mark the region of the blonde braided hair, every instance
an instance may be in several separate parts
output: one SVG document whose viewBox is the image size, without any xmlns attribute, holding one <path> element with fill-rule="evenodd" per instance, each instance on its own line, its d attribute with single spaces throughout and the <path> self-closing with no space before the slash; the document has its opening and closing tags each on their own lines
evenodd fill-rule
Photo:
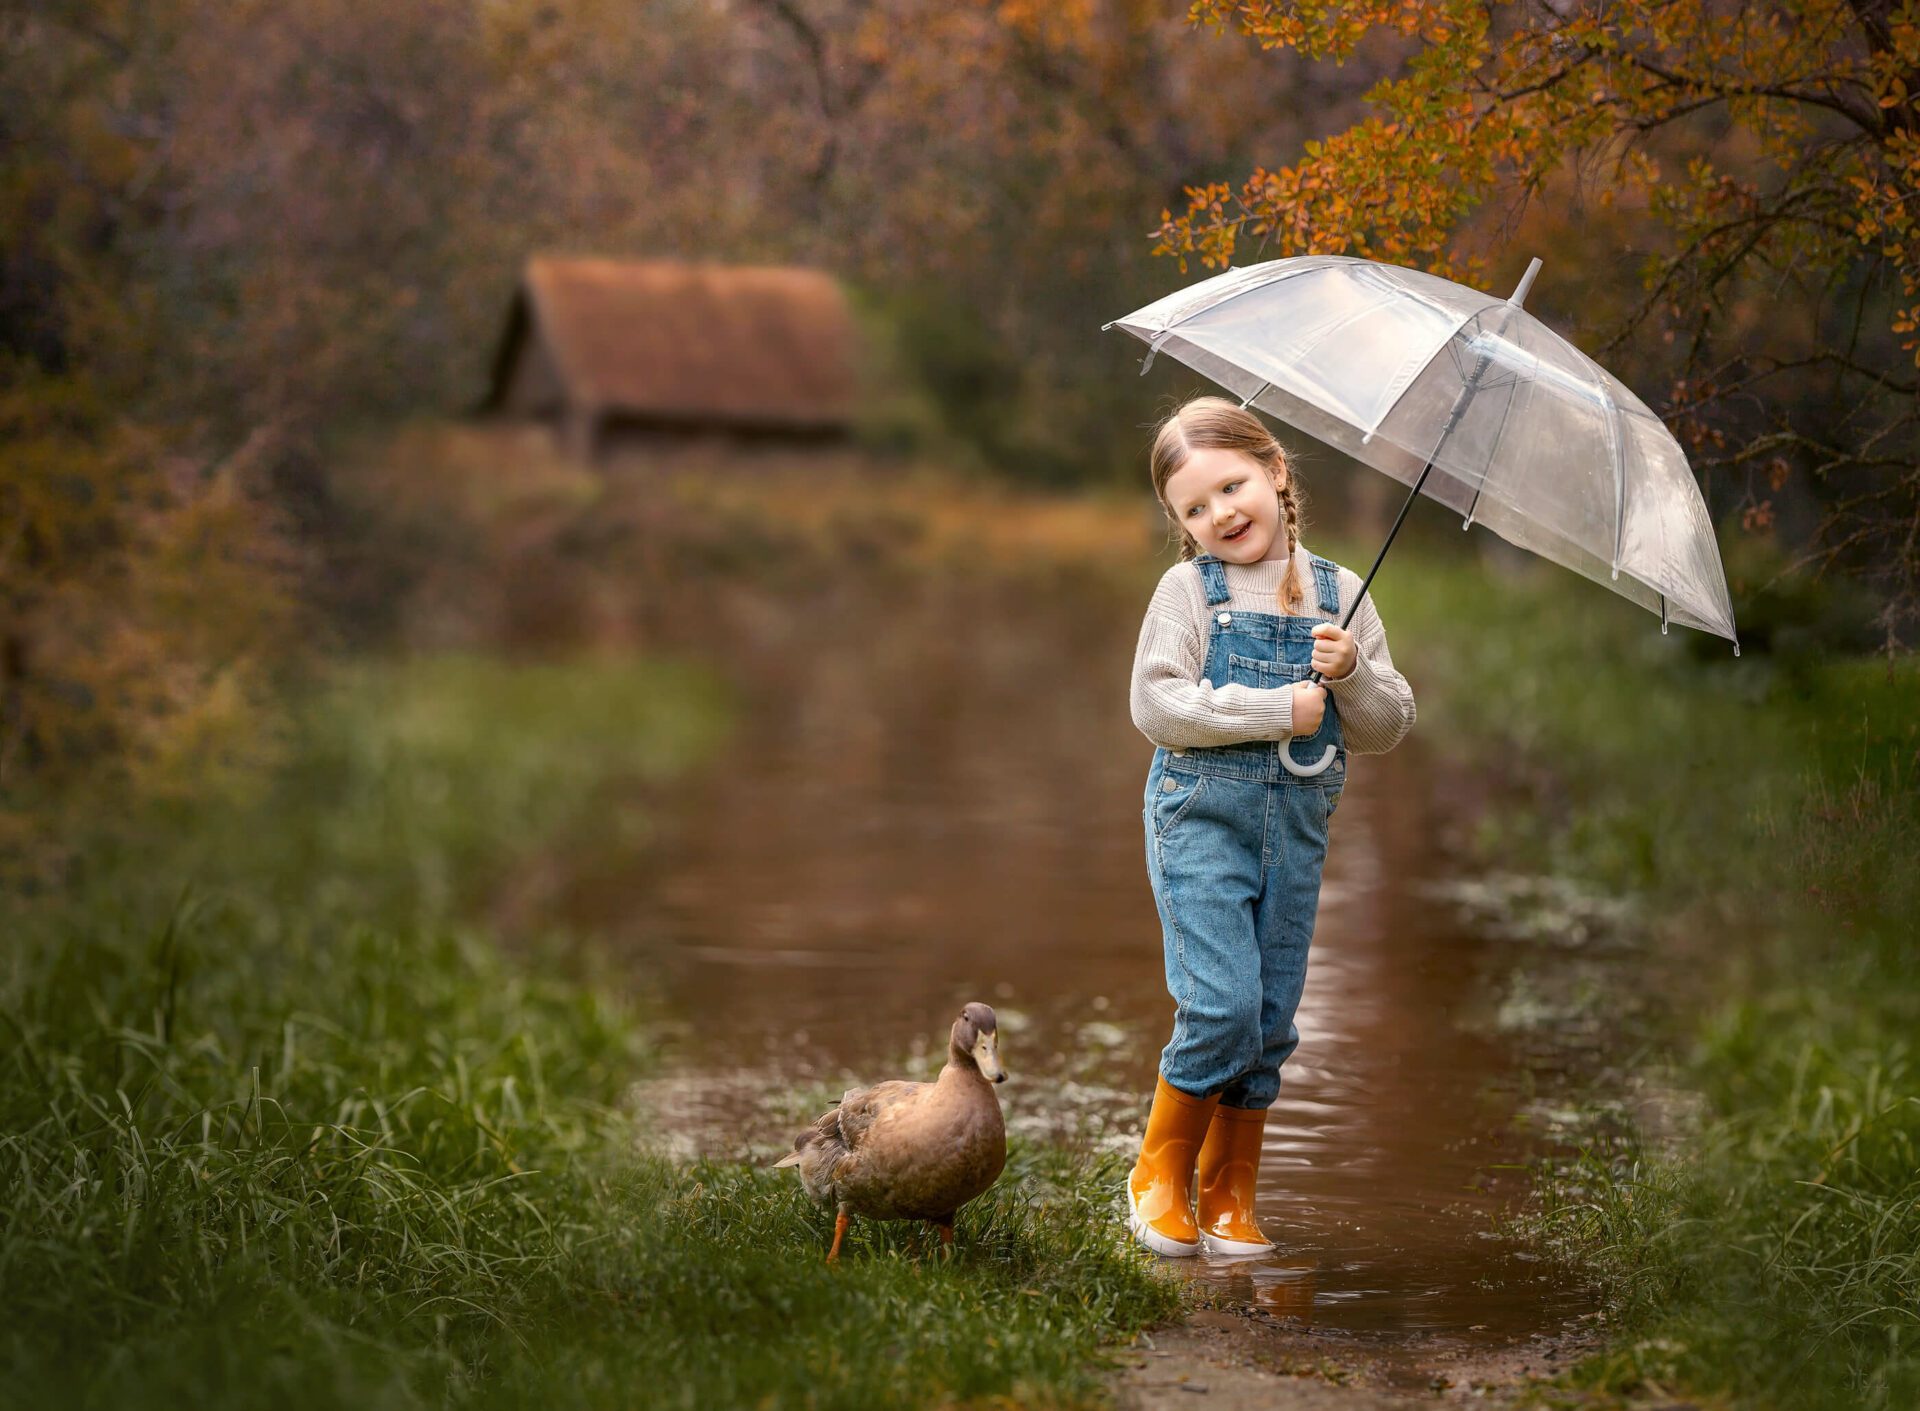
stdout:
<svg viewBox="0 0 1920 1411">
<path fill-rule="evenodd" d="M 1277 595 L 1282 612 L 1291 614 L 1304 601 L 1304 585 L 1293 554 L 1299 543 L 1301 512 L 1291 465 L 1284 449 L 1259 418 L 1229 399 L 1205 395 L 1191 399 L 1168 415 L 1157 427 L 1150 454 L 1150 472 L 1154 493 L 1180 541 L 1181 560 L 1196 558 L 1199 546 L 1178 522 L 1166 497 L 1166 483 L 1198 449 L 1223 449 L 1244 453 L 1271 475 L 1277 470 L 1285 475 L 1285 485 L 1276 487 L 1284 517 L 1288 553 L 1287 568 Z"/>
</svg>

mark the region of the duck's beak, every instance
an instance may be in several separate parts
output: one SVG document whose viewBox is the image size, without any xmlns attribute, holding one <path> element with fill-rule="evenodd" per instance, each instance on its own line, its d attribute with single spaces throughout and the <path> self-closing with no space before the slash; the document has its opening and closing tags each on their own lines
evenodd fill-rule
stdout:
<svg viewBox="0 0 1920 1411">
<path fill-rule="evenodd" d="M 979 1034 L 970 1051 L 982 1076 L 991 1083 L 1005 1082 L 1007 1075 L 997 1056 L 997 1035 L 991 1032 Z"/>
</svg>

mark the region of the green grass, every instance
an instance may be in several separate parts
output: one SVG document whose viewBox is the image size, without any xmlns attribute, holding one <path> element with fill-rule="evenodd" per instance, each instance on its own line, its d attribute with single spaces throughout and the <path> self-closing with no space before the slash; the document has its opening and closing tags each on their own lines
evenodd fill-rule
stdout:
<svg viewBox="0 0 1920 1411">
<path fill-rule="evenodd" d="M 1509 580 L 1474 563 L 1415 553 L 1380 584 L 1396 652 L 1421 689 L 1422 735 L 1475 767 L 1492 796 L 1474 845 L 1484 863 L 1550 873 L 1639 898 L 1646 946 L 1626 985 L 1657 989 L 1679 1078 L 1705 1097 L 1704 1114 L 1673 1148 L 1645 1149 L 1629 1135 L 1548 1178 L 1548 1233 L 1606 1277 L 1613 1331 L 1608 1350 L 1582 1369 L 1578 1382 L 1622 1392 L 1679 1386 L 1731 1393 L 1742 1406 L 1908 1409 L 1920 1401 L 1920 968 L 1920 663 L 1823 656 L 1789 631 L 1774 634 L 1788 648 L 1735 660 L 1721 644 L 1660 633 L 1650 619 L 1594 586 L 1544 568 Z"/>
<path fill-rule="evenodd" d="M 1063 1404 L 1091 1396 L 1099 1342 L 1170 1313 L 1178 1301 L 1117 1229 L 1109 1199 L 1119 1171 L 1053 1151 L 1021 1150 L 996 1190 L 963 1212 L 956 1261 L 923 1261 L 914 1235 L 861 1225 L 838 1271 L 822 1265 L 829 1225 L 788 1176 L 720 1167 L 681 1169 L 647 1154 L 648 1119 L 625 1096 L 649 1065 L 646 1000 L 580 937 L 522 937 L 510 953 L 484 927 L 489 890 L 507 865 L 547 847 L 599 847 L 625 859 L 646 842 L 644 787 L 702 759 L 726 728 L 726 696 L 702 671 L 642 660 L 527 666 L 448 658 L 354 669 L 318 698 L 287 740 L 283 769 L 251 799 L 207 799 L 102 825 L 65 884 L 6 902 L 0 1036 L 0 1403 L 85 1406 L 917 1406 L 1005 1396 Z"/>
<path fill-rule="evenodd" d="M 639 1387 L 647 1405 L 697 1407 L 779 1405 L 911 1408 L 1008 1396 L 1026 1406 L 1097 1401 L 1099 1386 L 1091 1361 L 1101 1340 L 1174 1314 L 1178 1296 L 1130 1247 L 1113 1219 L 1112 1198 L 1126 1163 L 1020 1148 L 996 1189 L 962 1211 L 954 1261 L 940 1259 L 925 1231 L 858 1221 L 836 1269 L 823 1262 L 830 1222 L 802 1196 L 790 1175 L 717 1168 L 694 1169 L 645 1209 L 635 1238 L 596 1251 L 588 1284 L 604 1306 L 585 1331 L 557 1350 L 559 1367 L 531 1359 L 503 1376 L 494 1401 L 590 1406 L 630 1406 Z"/>
</svg>

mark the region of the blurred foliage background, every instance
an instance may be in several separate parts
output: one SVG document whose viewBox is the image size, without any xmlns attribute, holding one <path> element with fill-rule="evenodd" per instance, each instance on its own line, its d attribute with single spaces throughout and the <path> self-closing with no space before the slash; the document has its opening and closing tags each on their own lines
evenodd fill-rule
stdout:
<svg viewBox="0 0 1920 1411">
<path fill-rule="evenodd" d="M 1834 161 L 1877 163 L 1876 230 L 1900 223 L 1902 58 L 1917 40 L 1883 6 L 1845 12 L 1798 49 L 1773 20 L 1742 39 L 1694 4 L 1663 30 L 1632 5 L 1601 6 L 1559 37 L 1601 87 L 1582 98 L 1556 70 L 1548 109 L 1499 85 L 1552 60 L 1556 23 L 1505 5 L 1336 6 L 1304 28 L 1274 6 L 1208 6 L 1191 18 L 1177 1 L 851 0 L 420 0 L 379 8 L 331 0 L 286 7 L 231 0 L 5 0 L 0 7 L 0 781 L 10 851 L 35 851 L 34 801 L 166 788 L 270 747 L 262 704 L 309 645 L 393 632 L 409 569 L 397 521 L 424 531 L 400 426 L 464 417 L 479 401 L 518 269 L 534 251 L 820 265 L 856 291 L 870 348 L 863 450 L 1051 486 L 1135 483 L 1148 408 L 1185 374 L 1134 377 L 1134 350 L 1098 325 L 1189 277 L 1153 251 L 1251 259 L 1308 248 L 1342 248 L 1458 267 L 1497 284 L 1540 248 L 1553 257 L 1536 302 L 1682 425 L 1736 550 L 1742 621 L 1897 651 L 1911 595 L 1909 355 L 1892 329 L 1902 259 L 1808 229 L 1791 195 Z M 1860 530 L 1864 493 L 1894 489 L 1842 565 L 1873 589 L 1843 611 L 1788 570 L 1831 529 Z M 1831 91 L 1887 127 L 1874 141 L 1777 116 Z M 1847 431 L 1847 465 L 1823 477 L 1815 447 L 1766 441 L 1788 423 L 1815 439 Z M 1663 88 L 1620 84 L 1664 54 L 1681 65 Z M 383 454 L 394 473 L 355 498 L 351 470 Z M 1744 87 L 1786 85 L 1763 106 Z"/>
<path fill-rule="evenodd" d="M 1197 175 L 1289 141 L 1353 87 L 1346 76 L 1323 92 L 1305 62 L 1275 67 L 1250 45 L 1217 45 L 1168 5 L 727 4 L 429 0 L 401 5 L 61 1 L 0 6 L 0 794 L 10 802 L 89 779 L 113 789 L 234 746 L 214 725 L 260 700 L 287 642 L 342 625 L 327 582 L 358 531 L 330 487 L 341 442 L 408 417 L 459 416 L 477 403 L 520 263 L 533 250 L 821 264 L 862 290 L 878 348 L 912 396 L 875 395 L 874 440 L 898 452 L 934 439 L 952 456 L 1044 482 L 1102 479 L 1130 472 L 1141 420 L 1126 349 L 1095 334 L 1100 321 L 1166 284 L 1143 239 L 1152 214 Z"/>
</svg>

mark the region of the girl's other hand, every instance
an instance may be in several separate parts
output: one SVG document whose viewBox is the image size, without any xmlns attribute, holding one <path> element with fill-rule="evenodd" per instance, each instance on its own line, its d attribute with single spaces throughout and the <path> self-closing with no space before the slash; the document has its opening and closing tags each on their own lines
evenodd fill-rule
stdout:
<svg viewBox="0 0 1920 1411">
<path fill-rule="evenodd" d="M 1311 630 L 1315 640 L 1311 657 L 1312 667 L 1326 680 L 1339 680 L 1351 673 L 1357 662 L 1357 650 L 1351 632 L 1331 623 L 1320 623 Z"/>
<path fill-rule="evenodd" d="M 1292 715 L 1293 733 L 1302 736 L 1311 735 L 1319 729 L 1323 719 L 1326 694 L 1325 688 L 1315 683 L 1302 681 L 1293 685 Z"/>
</svg>

